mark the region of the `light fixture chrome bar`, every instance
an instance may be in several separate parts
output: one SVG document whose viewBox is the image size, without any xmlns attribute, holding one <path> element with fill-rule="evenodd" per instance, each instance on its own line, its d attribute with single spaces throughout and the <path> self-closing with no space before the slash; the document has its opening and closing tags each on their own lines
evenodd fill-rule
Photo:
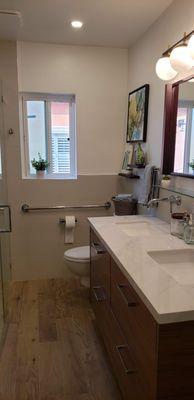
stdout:
<svg viewBox="0 0 194 400">
<path fill-rule="evenodd" d="M 103 208 L 108 209 L 111 207 L 111 203 L 107 201 L 105 204 L 101 205 L 89 205 L 71 206 L 57 206 L 39 207 L 31 207 L 27 204 L 23 204 L 21 207 L 21 211 L 26 213 L 30 211 L 43 211 L 56 210 L 61 211 L 59 210 L 77 209 L 90 209 Z"/>
</svg>

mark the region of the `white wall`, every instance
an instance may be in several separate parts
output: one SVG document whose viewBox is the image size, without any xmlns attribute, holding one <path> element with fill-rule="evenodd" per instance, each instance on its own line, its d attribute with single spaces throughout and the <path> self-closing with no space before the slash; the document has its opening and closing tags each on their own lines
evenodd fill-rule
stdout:
<svg viewBox="0 0 194 400">
<path fill-rule="evenodd" d="M 165 12 L 135 44 L 129 49 L 129 77 L 128 86 L 129 92 L 146 83 L 150 84 L 150 93 L 148 119 L 148 123 L 147 142 L 145 146 L 147 152 L 148 160 L 151 164 L 161 167 L 162 162 L 163 123 L 164 109 L 164 101 L 165 83 L 158 78 L 155 72 L 155 66 L 156 62 L 166 48 L 174 43 L 182 37 L 184 32 L 189 32 L 193 29 L 194 17 L 194 0 L 175 0 L 169 8 Z M 180 178 L 177 177 L 172 179 L 175 186 L 194 190 L 194 179 Z M 158 206 L 158 215 L 164 219 L 169 220 L 169 206 L 166 202 Z M 183 197 L 183 204 L 182 209 L 186 209 L 191 210 L 193 201 L 194 200 Z M 143 181 L 143 176 L 142 179 L 136 183 L 133 182 L 133 189 L 138 192 Z M 132 185 L 127 182 L 123 182 L 123 190 L 128 191 L 132 189 Z M 161 191 L 161 196 L 166 195 L 166 191 Z M 175 78 L 178 80 L 183 76 L 179 75 Z M 144 213 L 147 211 L 143 209 Z"/>
<path fill-rule="evenodd" d="M 40 215 L 23 215 L 20 211 L 21 203 L 26 202 L 35 205 L 69 204 L 99 202 L 107 200 L 124 186 L 126 191 L 131 191 L 131 184 L 126 180 L 121 187 L 116 175 L 120 168 L 126 126 L 127 92 L 146 83 L 150 83 L 150 95 L 147 148 L 149 161 L 160 166 L 161 160 L 163 125 L 164 95 L 164 83 L 159 80 L 155 73 L 155 62 L 168 45 L 181 37 L 184 31 L 189 31 L 193 29 L 194 14 L 194 0 L 187 0 L 186 5 L 184 1 L 176 0 L 166 12 L 130 50 L 129 67 L 127 50 L 101 48 L 60 46 L 43 44 L 23 43 L 18 43 L 18 56 L 19 90 L 24 91 L 70 93 L 75 93 L 77 98 L 78 170 L 79 177 L 78 181 L 61 182 L 57 181 L 33 181 L 21 179 L 20 152 L 19 134 L 16 120 L 10 121 L 10 127 L 15 127 L 16 134 L 9 137 L 8 150 L 8 178 L 10 202 L 12 206 L 13 221 L 12 250 L 13 275 L 15 279 L 26 279 L 48 277 L 63 276 L 64 272 L 63 253 L 65 249 L 63 233 L 58 224 L 59 213 Z M 77 215 L 79 222 L 76 231 L 75 245 L 88 243 L 88 230 L 87 219 L 88 213 L 81 212 Z M 186 187 L 194 188 L 194 181 L 190 179 L 176 178 L 177 185 Z M 167 219 L 169 214 L 169 207 L 166 203 L 159 207 L 161 217 Z M 183 207 L 192 208 L 192 202 L 187 198 L 183 203 Z M 13 94 L 15 99 L 17 87 L 15 83 Z M 13 114 L 15 119 L 17 111 L 17 104 Z M 83 178 L 83 174 L 91 175 Z"/>
<path fill-rule="evenodd" d="M 132 90 L 139 86 L 146 83 L 150 83 L 150 97 L 148 123 L 148 139 L 147 148 L 149 160 L 153 163 L 160 166 L 161 162 L 162 148 L 163 126 L 164 96 L 165 83 L 160 80 L 156 75 L 155 70 L 155 65 L 157 60 L 168 46 L 168 44 L 172 44 L 182 37 L 184 32 L 188 32 L 193 29 L 194 15 L 194 0 L 188 0 L 184 1 L 180 0 L 176 0 L 158 20 L 129 51 L 129 90 Z M 180 76 L 176 78 L 179 80 Z"/>
<path fill-rule="evenodd" d="M 78 174 L 100 174 L 104 175 L 111 174 L 117 174 L 120 168 L 123 146 L 125 138 L 126 126 L 127 94 L 128 64 L 128 51 L 124 49 L 118 49 L 95 47 L 83 47 L 28 43 L 20 42 L 18 45 L 18 57 L 19 91 L 58 93 L 70 93 L 76 95 L 77 127 Z"/>
<path fill-rule="evenodd" d="M 128 51 L 118 49 L 70 47 L 42 44 L 18 43 L 18 62 L 17 64 L 16 44 L 4 42 L 0 47 L 0 61 L 3 65 L 2 79 L 4 83 L 6 105 L 4 109 L 6 124 L 6 134 L 7 172 L 9 201 L 12 211 L 12 223 L 11 246 L 13 279 L 22 280 L 61 277 L 68 277 L 63 258 L 64 251 L 70 247 L 89 243 L 89 226 L 87 220 L 88 216 L 108 215 L 109 211 L 100 209 L 96 210 L 77 211 L 75 215 L 78 219 L 75 232 L 75 241 L 73 245 L 64 245 L 64 230 L 59 224 L 59 219 L 68 213 L 55 211 L 45 213 L 23 214 L 20 210 L 22 204 L 26 203 L 36 206 L 52 205 L 103 204 L 119 191 L 119 180 L 117 176 L 121 163 L 126 127 L 127 95 L 128 63 Z M 19 76 L 19 91 L 26 91 L 58 93 L 75 93 L 77 101 L 78 180 L 30 180 L 21 178 L 21 162 L 18 99 L 18 74 Z M 14 128 L 14 135 L 7 135 L 8 128 Z"/>
</svg>

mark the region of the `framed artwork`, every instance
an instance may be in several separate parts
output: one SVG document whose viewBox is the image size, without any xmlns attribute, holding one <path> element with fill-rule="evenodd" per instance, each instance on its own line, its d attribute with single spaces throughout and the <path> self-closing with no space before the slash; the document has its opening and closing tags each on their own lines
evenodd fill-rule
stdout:
<svg viewBox="0 0 194 400">
<path fill-rule="evenodd" d="M 147 126 L 148 109 L 149 93 L 149 85 L 145 83 L 145 85 L 135 90 L 129 94 L 128 101 L 128 107 L 127 130 L 127 135 L 126 142 L 146 142 Z"/>
</svg>

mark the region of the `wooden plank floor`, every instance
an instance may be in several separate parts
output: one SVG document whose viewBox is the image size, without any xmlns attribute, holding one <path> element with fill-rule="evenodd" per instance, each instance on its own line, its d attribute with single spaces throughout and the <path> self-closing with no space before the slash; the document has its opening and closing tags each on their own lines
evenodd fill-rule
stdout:
<svg viewBox="0 0 194 400">
<path fill-rule="evenodd" d="M 113 377 L 101 343 L 95 329 L 94 316 L 88 298 L 88 291 L 80 287 L 76 280 L 66 282 L 62 280 L 46 280 L 44 281 L 37 281 L 17 282 L 12 284 L 12 294 L 9 317 L 9 326 L 5 342 L 0 359 L 0 400 L 121 400 L 118 389 Z"/>
</svg>

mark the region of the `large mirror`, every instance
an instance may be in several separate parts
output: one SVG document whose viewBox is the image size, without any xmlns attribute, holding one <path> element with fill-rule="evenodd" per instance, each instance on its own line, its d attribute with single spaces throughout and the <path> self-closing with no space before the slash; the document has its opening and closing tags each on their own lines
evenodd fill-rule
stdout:
<svg viewBox="0 0 194 400">
<path fill-rule="evenodd" d="M 194 78 L 192 77 L 187 80 L 181 81 L 173 85 L 167 85 L 166 88 L 165 111 L 165 122 L 164 145 L 163 173 L 190 177 L 194 179 Z"/>
</svg>

